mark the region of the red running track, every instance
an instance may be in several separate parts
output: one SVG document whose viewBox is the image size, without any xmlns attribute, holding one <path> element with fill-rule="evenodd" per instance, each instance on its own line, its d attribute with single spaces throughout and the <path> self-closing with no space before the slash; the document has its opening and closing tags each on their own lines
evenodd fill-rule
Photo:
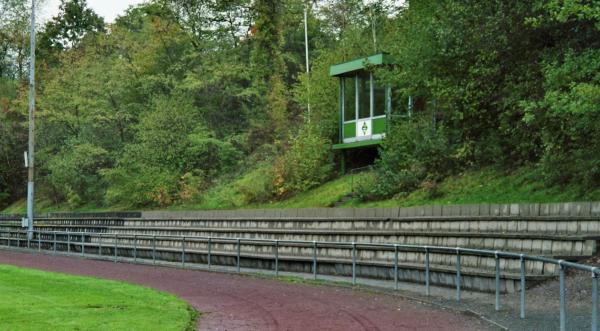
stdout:
<svg viewBox="0 0 600 331">
<path fill-rule="evenodd" d="M 77 258 L 0 250 L 0 263 L 49 271 L 92 276 L 135 283 L 172 293 L 189 302 L 194 308 L 203 313 L 198 322 L 198 330 L 303 330 L 341 330 L 346 331 L 361 330 L 485 330 L 490 328 L 477 318 L 430 307 L 391 295 L 368 293 L 347 288 L 287 283 L 275 280 L 255 278 L 223 273 L 129 264 Z"/>
</svg>

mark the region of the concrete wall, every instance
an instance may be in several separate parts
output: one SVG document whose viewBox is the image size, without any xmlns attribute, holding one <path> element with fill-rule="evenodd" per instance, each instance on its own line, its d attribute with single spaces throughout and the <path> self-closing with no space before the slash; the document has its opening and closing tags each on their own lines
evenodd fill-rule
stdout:
<svg viewBox="0 0 600 331">
<path fill-rule="evenodd" d="M 557 216 L 600 217 L 600 202 L 567 202 L 563 203 L 539 203 L 517 204 L 475 204 L 453 205 L 436 205 L 400 208 L 315 208 L 293 209 L 265 209 L 231 210 L 193 211 L 146 211 L 141 213 L 142 218 L 149 219 L 192 219 L 196 218 L 207 219 L 232 218 L 392 218 L 415 217 L 445 217 L 468 216 L 476 217 L 487 216 L 520 216 L 524 217 L 541 216 Z"/>
<path fill-rule="evenodd" d="M 146 238 L 118 238 L 119 251 L 133 252 L 132 246 L 138 247 L 140 256 L 148 255 L 151 246 L 156 244 L 161 260 L 176 261 L 180 257 L 181 241 L 162 238 L 151 242 L 147 236 L 208 236 L 222 237 L 359 242 L 454 246 L 510 251 L 575 259 L 595 254 L 600 233 L 600 202 L 574 202 L 546 204 L 492 204 L 433 206 L 401 208 L 333 208 L 174 212 L 168 211 L 151 211 L 123 218 L 108 214 L 49 215 L 47 219 L 37 218 L 36 228 L 46 230 L 145 236 Z M 464 256 L 462 262 L 466 278 L 471 279 L 473 284 L 466 287 L 487 291 L 493 289 L 494 259 L 489 257 Z M 360 276 L 389 279 L 394 257 L 390 251 L 372 252 L 361 248 L 357 254 Z M 351 250 L 324 246 L 318 248 L 319 270 L 324 273 L 348 275 L 351 264 Z M 298 271 L 310 271 L 312 250 L 308 248 L 281 244 L 281 270 Z M 242 265 L 268 269 L 272 267 L 272 246 L 246 243 L 241 245 Z M 401 279 L 422 282 L 424 254 L 415 250 L 400 253 Z M 448 285 L 453 284 L 455 256 L 431 253 L 432 272 L 436 273 L 433 283 Z M 212 248 L 215 260 L 221 259 L 224 264 L 232 265 L 237 247 L 233 242 L 215 242 Z M 515 277 L 520 267 L 518 261 L 502 259 L 501 264 L 504 271 L 512 274 L 502 274 L 502 286 L 509 292 L 514 290 Z M 188 238 L 186 248 L 190 262 L 206 260 L 207 243 Z M 539 263 L 527 263 L 528 277 L 552 278 L 558 272 L 554 265 Z M 109 252 L 114 243 L 110 237 L 96 238 L 86 234 L 86 249 L 97 250 L 101 246 Z M 0 220 L 0 231 L 20 229 L 20 221 L 16 220 Z M 72 249 L 78 249 L 77 244 L 72 244 Z"/>
</svg>

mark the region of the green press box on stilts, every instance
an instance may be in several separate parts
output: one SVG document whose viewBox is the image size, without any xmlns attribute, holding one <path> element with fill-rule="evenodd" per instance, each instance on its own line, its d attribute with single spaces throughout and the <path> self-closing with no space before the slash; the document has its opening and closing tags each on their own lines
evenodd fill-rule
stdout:
<svg viewBox="0 0 600 331">
<path fill-rule="evenodd" d="M 339 143 L 334 145 L 333 150 L 342 150 L 342 173 L 345 168 L 345 159 L 344 150 L 356 148 L 363 148 L 380 144 L 382 140 L 388 132 L 389 121 L 392 108 L 392 91 L 390 86 L 381 85 L 375 78 L 371 68 L 394 64 L 393 59 L 388 54 L 382 53 L 330 66 L 330 76 L 339 78 L 340 85 L 339 102 L 340 108 Z"/>
</svg>

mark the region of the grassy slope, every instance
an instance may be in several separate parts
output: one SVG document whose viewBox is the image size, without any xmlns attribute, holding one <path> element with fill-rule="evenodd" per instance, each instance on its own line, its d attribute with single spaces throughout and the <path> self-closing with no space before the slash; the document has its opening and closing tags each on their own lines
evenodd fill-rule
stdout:
<svg viewBox="0 0 600 331">
<path fill-rule="evenodd" d="M 492 168 L 475 171 L 470 171 L 447 179 L 438 186 L 438 193 L 435 197 L 431 197 L 423 190 L 417 190 L 405 196 L 386 200 L 365 202 L 354 199 L 342 202 L 339 207 L 388 207 L 399 206 L 404 207 L 420 205 L 443 204 L 535 202 L 557 202 L 587 200 L 600 201 L 600 188 L 587 194 L 581 194 L 578 185 L 548 187 L 544 186 L 536 169 L 525 167 L 513 172 L 505 172 Z M 226 192 L 235 192 L 234 185 L 229 184 L 225 187 L 214 189 L 221 194 L 211 195 L 210 203 L 202 202 L 198 204 L 178 206 L 178 209 L 205 209 L 228 208 L 294 208 L 329 207 L 339 202 L 341 198 L 352 192 L 352 188 L 356 182 L 366 180 L 370 177 L 368 173 L 353 175 L 347 175 L 324 184 L 314 189 L 299 194 L 284 200 L 265 204 L 251 205 L 229 204 L 237 199 L 234 195 L 222 194 Z"/>
<path fill-rule="evenodd" d="M 417 190 L 405 196 L 381 201 L 362 202 L 355 199 L 343 202 L 339 207 L 378 207 L 409 206 L 435 204 L 494 203 L 529 202 L 556 202 L 589 200 L 600 201 L 600 188 L 587 194 L 581 194 L 577 185 L 549 187 L 543 185 L 536 170 L 528 167 L 524 167 L 516 171 L 508 173 L 492 168 L 475 171 L 470 171 L 447 179 L 438 186 L 438 194 L 434 197 L 430 197 L 424 190 Z M 256 208 L 294 208 L 327 207 L 333 206 L 343 197 L 352 192 L 353 183 L 359 180 L 369 179 L 369 174 L 362 173 L 353 176 L 347 175 L 331 181 L 316 188 L 281 201 L 269 203 L 249 205 L 245 204 L 236 181 L 217 186 L 210 190 L 202 201 L 181 205 L 174 206 L 170 209 L 181 210 Z M 26 209 L 24 202 L 16 203 L 4 212 L 22 212 Z M 40 211 L 51 211 L 62 209 L 52 206 L 42 204 L 35 207 Z M 100 210 L 89 206 L 79 210 L 85 211 Z M 109 210 L 120 210 L 120 208 L 105 208 Z"/>
<path fill-rule="evenodd" d="M 195 316 L 186 303 L 169 294 L 157 292 L 151 289 L 119 282 L 18 268 L 0 265 L 0 328 L 4 330 L 176 330 L 184 330 L 190 326 Z"/>
<path fill-rule="evenodd" d="M 542 183 L 537 172 L 529 168 L 522 168 L 514 172 L 505 173 L 492 169 L 468 172 L 449 178 L 440 184 L 438 188 L 439 194 L 435 197 L 430 197 L 422 190 L 418 190 L 403 198 L 363 203 L 354 203 L 362 207 L 417 206 L 415 205 L 442 204 L 494 203 L 510 203 L 521 202 L 525 203 L 544 202 L 591 201 L 600 201 L 600 188 L 583 195 L 577 185 L 546 187 Z"/>
</svg>

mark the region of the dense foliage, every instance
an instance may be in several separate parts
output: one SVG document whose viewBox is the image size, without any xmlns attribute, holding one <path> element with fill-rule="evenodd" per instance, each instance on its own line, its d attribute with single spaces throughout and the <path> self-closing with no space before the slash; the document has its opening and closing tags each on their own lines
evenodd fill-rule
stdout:
<svg viewBox="0 0 600 331">
<path fill-rule="evenodd" d="M 600 185 L 600 73 L 600 2 L 588 0 L 502 0 L 464 1 L 438 0 L 402 1 L 322 0 L 309 3 L 309 46 L 311 53 L 311 75 L 305 74 L 303 22 L 304 0 L 237 0 L 156 0 L 131 8 L 113 23 L 107 23 L 90 9 L 85 0 L 62 0 L 60 13 L 38 29 L 37 182 L 40 196 L 57 204 L 133 207 L 162 207 L 205 199 L 214 185 L 231 185 L 247 204 L 280 199 L 317 186 L 335 176 L 339 157 L 330 148 L 338 139 L 338 83 L 328 75 L 329 65 L 378 52 L 388 52 L 397 60 L 398 66 L 375 69 L 377 78 L 394 87 L 394 119 L 370 180 L 360 185 L 361 198 L 378 199 L 422 188 L 435 196 L 437 183 L 447 176 L 463 170 L 494 165 L 510 169 L 524 164 L 540 168 L 541 180 L 550 186 L 579 182 L 584 193 Z M 0 207 L 23 197 L 25 185 L 22 150 L 26 149 L 27 102 L 28 10 L 26 0 L 0 0 Z M 408 95 L 418 101 L 418 110 L 412 118 L 401 117 Z"/>
</svg>

